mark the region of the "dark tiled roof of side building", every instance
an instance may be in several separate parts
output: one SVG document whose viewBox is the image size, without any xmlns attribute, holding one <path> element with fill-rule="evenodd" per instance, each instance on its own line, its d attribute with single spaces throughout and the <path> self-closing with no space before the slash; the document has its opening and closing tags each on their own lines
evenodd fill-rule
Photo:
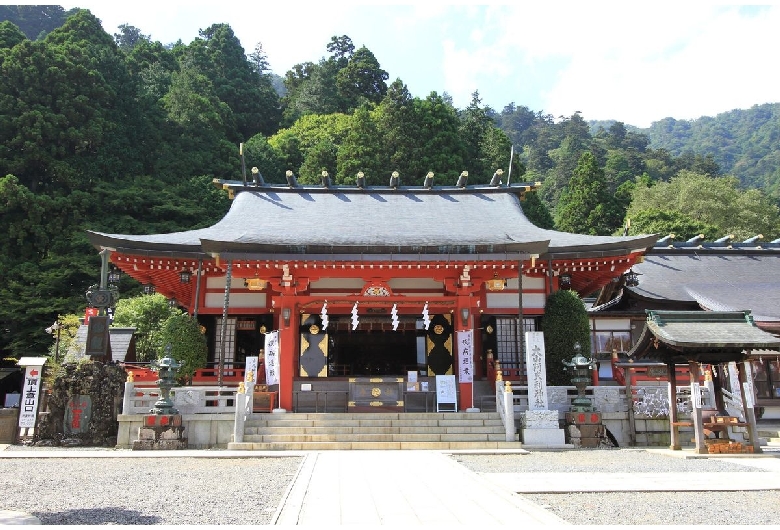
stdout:
<svg viewBox="0 0 780 530">
<path fill-rule="evenodd" d="M 695 302 L 703 309 L 713 311 L 733 311 L 750 310 L 757 321 L 767 322 L 780 321 L 780 244 L 772 242 L 761 245 L 754 243 L 724 245 L 703 243 L 691 244 L 658 245 L 649 250 L 643 263 L 634 266 L 633 270 L 639 274 L 639 285 L 628 288 L 632 295 L 649 300 L 662 301 Z"/>
</svg>

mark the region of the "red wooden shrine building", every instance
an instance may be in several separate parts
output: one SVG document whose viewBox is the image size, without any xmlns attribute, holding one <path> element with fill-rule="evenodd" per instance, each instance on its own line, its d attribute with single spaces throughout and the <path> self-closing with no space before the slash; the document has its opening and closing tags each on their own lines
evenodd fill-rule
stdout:
<svg viewBox="0 0 780 530">
<path fill-rule="evenodd" d="M 522 332 L 540 329 L 547 295 L 560 288 L 572 289 L 583 295 L 591 294 L 632 268 L 656 242 L 656 235 L 621 237 L 577 235 L 538 228 L 527 219 L 521 207 L 524 194 L 535 189 L 534 183 L 504 185 L 497 174 L 490 185 L 465 185 L 465 174 L 457 186 L 431 186 L 432 177 L 421 186 L 401 186 L 395 174 L 388 186 L 366 187 L 359 175 L 356 186 L 332 186 L 325 176 L 322 186 L 300 186 L 289 171 L 287 185 L 215 180 L 215 184 L 228 190 L 234 201 L 223 219 L 211 227 L 168 234 L 135 235 L 88 232 L 93 246 L 110 252 L 110 261 L 121 270 L 197 316 L 210 340 L 210 361 L 230 367 L 241 367 L 248 356 L 262 355 L 265 331 L 279 330 L 279 406 L 293 410 L 293 389 L 305 382 L 363 377 L 405 376 L 411 369 L 423 376 L 459 374 L 455 332 L 473 329 L 474 380 L 485 379 L 490 354 L 505 367 L 523 367 Z M 458 382 L 460 410 L 473 406 L 471 383 Z"/>
</svg>

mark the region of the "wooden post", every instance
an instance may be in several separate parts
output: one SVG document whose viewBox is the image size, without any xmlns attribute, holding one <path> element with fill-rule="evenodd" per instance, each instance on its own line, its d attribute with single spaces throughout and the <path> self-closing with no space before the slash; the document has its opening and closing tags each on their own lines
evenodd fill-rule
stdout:
<svg viewBox="0 0 780 530">
<path fill-rule="evenodd" d="M 762 453 L 758 438 L 754 404 L 755 400 L 752 382 L 752 373 L 750 361 L 745 361 L 741 363 L 735 363 L 737 368 L 744 414 L 748 424 L 748 432 L 754 453 Z"/>
<path fill-rule="evenodd" d="M 626 399 L 628 403 L 628 413 L 629 431 L 628 429 L 629 437 L 629 446 L 636 446 L 636 424 L 634 414 L 632 387 L 633 387 L 633 375 L 630 367 L 625 367 L 624 373 L 625 375 L 626 395 Z"/>
<path fill-rule="evenodd" d="M 669 390 L 669 400 L 670 404 L 669 413 L 669 418 L 671 435 L 670 446 L 670 450 L 681 450 L 681 445 L 679 439 L 679 428 L 676 424 L 678 421 L 678 416 L 676 392 L 676 375 L 675 366 L 671 359 L 667 363 L 667 369 Z"/>
<path fill-rule="evenodd" d="M 697 362 L 689 361 L 689 368 L 691 392 L 691 397 L 693 409 L 691 413 L 691 417 L 694 428 L 695 436 L 695 453 L 700 454 L 708 454 L 708 449 L 704 440 L 704 434 L 703 430 L 701 402 L 700 374 L 699 367 Z"/>
</svg>

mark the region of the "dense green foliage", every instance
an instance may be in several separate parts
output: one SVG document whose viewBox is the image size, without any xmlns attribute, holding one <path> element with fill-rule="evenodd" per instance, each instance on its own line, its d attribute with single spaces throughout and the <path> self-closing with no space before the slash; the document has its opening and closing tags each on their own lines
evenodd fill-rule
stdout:
<svg viewBox="0 0 780 530">
<path fill-rule="evenodd" d="M 578 113 L 560 120 L 512 103 L 498 112 L 483 104 L 477 90 L 466 109 L 457 109 L 445 93 L 413 97 L 401 79 L 393 80 L 367 47 L 356 48 L 348 36 L 334 36 L 325 46 L 326 58 L 292 66 L 283 79 L 271 73 L 260 42 L 247 53 L 227 24 L 212 24 L 190 43 L 155 43 L 139 29 L 125 24 L 110 36 L 88 10 L 63 11 L 55 6 L 9 6 L 0 11 L 0 355 L 37 355 L 48 350 L 52 340 L 43 331 L 58 315 L 83 312 L 86 288 L 98 282 L 100 259 L 85 237 L 86 229 L 112 233 L 161 233 L 208 226 L 222 218 L 230 203 L 225 193 L 212 185 L 213 178 L 240 180 L 239 144 L 244 143 L 246 167 L 258 167 L 266 183 L 283 183 L 285 170 L 292 170 L 302 184 L 319 184 L 323 170 L 335 184 L 354 184 L 357 172 L 364 172 L 368 185 L 386 185 L 393 170 L 401 174 L 401 185 L 420 185 L 431 170 L 437 186 L 454 185 L 462 171 L 468 171 L 468 184 L 488 183 L 496 169 L 504 169 L 504 183 L 541 182 L 539 191 L 525 194 L 525 214 L 539 226 L 596 234 L 622 232 L 627 212 L 635 218 L 631 230 L 720 232 L 726 228 L 739 234 L 760 229 L 766 237 L 780 237 L 776 205 L 760 191 L 736 187 L 736 183 L 762 183 L 764 189 L 777 191 L 776 135 L 770 120 L 777 108 L 756 109 L 739 122 L 742 131 L 751 119 L 759 126 L 752 145 L 734 141 L 727 161 L 717 149 L 690 150 L 688 144 L 655 149 L 648 134 L 617 122 L 594 128 Z M 721 194 L 687 195 L 689 202 L 665 201 L 663 211 L 651 202 L 652 195 L 683 183 L 674 179 L 683 171 L 710 179 L 726 176 L 722 168 L 732 168 L 737 178 L 710 187 Z M 139 293 L 140 285 L 125 277 L 119 288 L 123 299 Z M 706 211 L 730 212 L 716 219 Z M 141 340 L 142 355 L 153 358 Z"/>
<path fill-rule="evenodd" d="M 674 234 L 678 240 L 686 240 L 700 234 L 710 241 L 729 235 L 738 242 L 757 235 L 777 234 L 780 218 L 777 205 L 772 203 L 766 196 L 754 189 L 741 190 L 737 179 L 733 177 L 714 178 L 694 172 L 683 171 L 667 182 L 661 182 L 649 187 L 639 186 L 635 189 L 632 202 L 627 214 L 631 221 L 631 231 L 637 233 L 658 233 L 662 235 Z"/>
<path fill-rule="evenodd" d="M 180 363 L 179 377 L 190 381 L 196 369 L 205 367 L 207 362 L 208 350 L 207 340 L 201 332 L 197 320 L 186 313 L 179 312 L 171 315 L 162 323 L 160 331 L 160 341 L 163 345 L 163 352 L 158 352 L 158 358 L 167 353 L 166 347 L 170 344 L 170 355 Z"/>
<path fill-rule="evenodd" d="M 120 299 L 117 303 L 113 323 L 116 327 L 135 327 L 136 347 L 136 356 L 139 362 L 148 362 L 163 357 L 164 347 L 172 338 L 170 331 L 163 332 L 166 322 L 171 318 L 183 313 L 180 309 L 170 307 L 166 298 L 160 294 L 152 294 Z"/>
<path fill-rule="evenodd" d="M 583 303 L 576 292 L 569 290 L 559 290 L 547 297 L 543 322 L 547 384 L 553 386 L 571 386 L 571 375 L 566 369 L 564 362 L 570 362 L 575 353 L 575 344 L 580 343 L 580 353 L 586 358 L 590 358 L 591 352 L 590 335 L 588 315 Z"/>
</svg>

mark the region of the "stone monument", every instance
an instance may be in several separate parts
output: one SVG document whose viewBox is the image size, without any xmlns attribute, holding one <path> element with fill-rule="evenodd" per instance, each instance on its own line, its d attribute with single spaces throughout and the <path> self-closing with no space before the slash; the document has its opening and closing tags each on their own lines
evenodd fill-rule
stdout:
<svg viewBox="0 0 780 530">
<path fill-rule="evenodd" d="M 528 410 L 523 413 L 521 433 L 521 440 L 524 445 L 535 446 L 565 446 L 564 430 L 560 428 L 558 411 L 548 409 L 547 393 L 544 338 L 542 332 L 526 332 L 526 358 L 528 393 Z"/>
</svg>

